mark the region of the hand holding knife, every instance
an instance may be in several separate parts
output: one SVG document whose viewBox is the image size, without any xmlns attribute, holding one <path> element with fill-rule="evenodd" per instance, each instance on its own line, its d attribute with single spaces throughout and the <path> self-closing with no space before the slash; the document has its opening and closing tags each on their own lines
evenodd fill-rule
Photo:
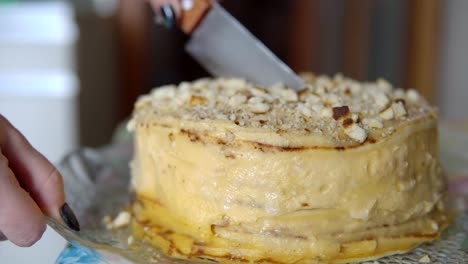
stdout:
<svg viewBox="0 0 468 264">
<path fill-rule="evenodd" d="M 276 83 L 281 82 L 294 89 L 300 89 L 304 87 L 304 81 L 298 76 L 283 62 L 277 57 L 262 43 L 256 38 L 233 17 L 215 1 L 209 0 L 181 0 L 177 6 L 161 5 L 160 16 L 164 25 L 169 27 L 177 23 L 181 30 L 191 37 L 185 47 L 186 51 L 200 63 L 208 72 L 217 77 L 240 77 L 261 86 L 268 87 Z M 173 3 L 172 1 L 164 0 L 164 2 Z M 180 12 L 180 18 L 176 17 Z"/>
</svg>

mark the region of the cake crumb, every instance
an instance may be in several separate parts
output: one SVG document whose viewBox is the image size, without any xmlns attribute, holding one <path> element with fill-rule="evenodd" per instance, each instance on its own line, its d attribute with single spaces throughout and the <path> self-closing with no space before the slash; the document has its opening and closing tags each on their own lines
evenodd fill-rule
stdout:
<svg viewBox="0 0 468 264">
<path fill-rule="evenodd" d="M 127 240 L 127 243 L 129 246 L 133 244 L 134 240 L 133 236 L 129 236 Z"/>
<path fill-rule="evenodd" d="M 131 218 L 131 214 L 129 212 L 125 211 L 122 211 L 112 220 L 110 216 L 106 216 L 103 218 L 103 222 L 106 226 L 107 229 L 117 229 L 128 226 L 130 222 Z"/>
<path fill-rule="evenodd" d="M 419 259 L 419 262 L 422 263 L 431 263 L 431 261 L 428 255 L 424 255 L 423 257 Z"/>
</svg>

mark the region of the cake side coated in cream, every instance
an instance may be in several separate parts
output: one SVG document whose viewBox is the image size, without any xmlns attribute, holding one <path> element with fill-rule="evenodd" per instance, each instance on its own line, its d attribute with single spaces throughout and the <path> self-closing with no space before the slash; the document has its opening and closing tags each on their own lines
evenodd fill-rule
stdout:
<svg viewBox="0 0 468 264">
<path fill-rule="evenodd" d="M 306 90 L 297 93 L 281 86 L 268 90 L 257 88 L 237 79 L 205 80 L 157 90 L 137 103 L 134 117 L 130 125 L 135 132 L 136 155 L 132 165 L 132 186 L 138 196 L 134 206 L 134 229 L 137 237 L 142 237 L 162 248 L 167 254 L 189 257 L 203 256 L 219 260 L 264 261 L 286 263 L 316 260 L 328 262 L 340 262 L 365 259 L 405 251 L 422 242 L 436 238 L 447 222 L 444 206 L 445 188 L 438 160 L 436 114 L 417 93 L 394 90 L 386 83 L 362 84 L 340 77 L 333 79 L 323 77 L 315 79 Z M 246 99 L 231 99 L 242 94 Z M 255 95 L 252 89 L 259 89 L 260 95 Z M 362 93 L 353 95 L 352 89 Z M 260 97 L 269 99 L 251 99 Z"/>
</svg>

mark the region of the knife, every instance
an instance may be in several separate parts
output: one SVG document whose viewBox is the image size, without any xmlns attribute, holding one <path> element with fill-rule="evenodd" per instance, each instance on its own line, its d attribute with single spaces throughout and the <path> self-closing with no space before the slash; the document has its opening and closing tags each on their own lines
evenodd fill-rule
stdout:
<svg viewBox="0 0 468 264">
<path fill-rule="evenodd" d="M 182 13 L 178 24 L 183 31 L 191 37 L 185 46 L 186 51 L 198 61 L 208 72 L 217 77 L 238 77 L 243 78 L 259 86 L 269 87 L 276 83 L 281 82 L 291 88 L 299 90 L 305 86 L 305 81 L 301 78 L 276 56 L 261 42 L 215 1 L 209 0 L 182 0 Z"/>
</svg>

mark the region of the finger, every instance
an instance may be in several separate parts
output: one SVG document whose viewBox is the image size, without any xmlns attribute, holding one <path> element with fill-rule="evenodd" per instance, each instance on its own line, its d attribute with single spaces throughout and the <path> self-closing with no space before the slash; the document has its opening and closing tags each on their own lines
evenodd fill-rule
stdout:
<svg viewBox="0 0 468 264">
<path fill-rule="evenodd" d="M 44 214 L 48 215 L 53 218 L 60 220 L 60 207 L 65 203 L 62 177 L 55 167 L 41 154 L 31 146 L 21 133 L 8 122 L 4 117 L 0 115 L 0 146 L 5 156 L 9 162 L 9 166 L 23 188 L 27 190 Z"/>
<path fill-rule="evenodd" d="M 3 236 L 18 246 L 30 246 L 40 239 L 46 228 L 46 221 L 41 211 L 34 201 L 25 190 L 21 188 L 12 171 L 8 166 L 8 160 L 0 151 L 0 229 Z"/>
<path fill-rule="evenodd" d="M 181 8 L 180 1 L 178 0 L 150 0 L 150 3 L 152 7 L 155 12 L 160 12 L 162 6 L 166 4 L 167 4 L 171 5 L 175 13 L 177 18 L 180 18 L 181 12 Z"/>
</svg>

